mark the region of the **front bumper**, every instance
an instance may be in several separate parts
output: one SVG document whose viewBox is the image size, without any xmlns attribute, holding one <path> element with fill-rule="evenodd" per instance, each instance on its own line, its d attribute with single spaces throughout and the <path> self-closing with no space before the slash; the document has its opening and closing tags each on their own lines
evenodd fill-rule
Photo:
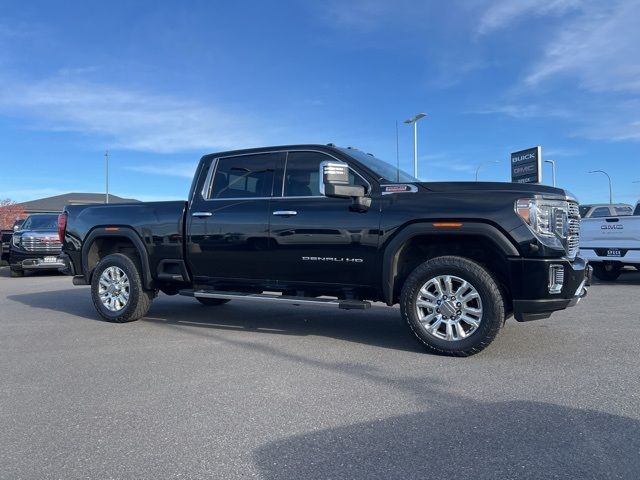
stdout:
<svg viewBox="0 0 640 480">
<path fill-rule="evenodd" d="M 64 262 L 59 258 L 59 254 L 54 253 L 28 252 L 23 252 L 12 249 L 10 253 L 10 265 L 13 269 L 26 270 L 58 270 L 65 267 Z M 56 257 L 56 262 L 45 262 L 45 257 Z"/>
<path fill-rule="evenodd" d="M 575 305 L 587 294 L 587 288 L 591 283 L 592 269 L 584 259 L 577 256 L 575 260 L 570 260 L 566 258 L 552 259 L 511 259 L 510 266 L 514 317 L 519 321 L 526 321 L 547 318 L 555 311 L 562 310 Z M 557 293 L 550 293 L 549 282 L 551 265 L 562 265 L 564 269 L 564 278 L 561 290 Z"/>
</svg>

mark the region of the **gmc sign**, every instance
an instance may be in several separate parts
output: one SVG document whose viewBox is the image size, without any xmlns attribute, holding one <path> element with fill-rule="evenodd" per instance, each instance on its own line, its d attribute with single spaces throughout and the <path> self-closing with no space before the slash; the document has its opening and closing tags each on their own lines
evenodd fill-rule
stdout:
<svg viewBox="0 0 640 480">
<path fill-rule="evenodd" d="M 542 159 L 541 146 L 535 147 L 520 151 L 511 153 L 511 170 L 512 182 L 517 183 L 542 183 Z"/>
</svg>

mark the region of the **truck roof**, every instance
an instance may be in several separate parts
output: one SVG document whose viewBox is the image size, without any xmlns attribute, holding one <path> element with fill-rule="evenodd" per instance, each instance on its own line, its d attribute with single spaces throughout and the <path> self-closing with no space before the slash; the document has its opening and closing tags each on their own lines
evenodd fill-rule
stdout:
<svg viewBox="0 0 640 480">
<path fill-rule="evenodd" d="M 279 145 L 273 146 L 257 147 L 242 149 L 210 153 L 203 156 L 203 158 L 206 158 L 222 156 L 228 156 L 253 153 L 257 152 L 274 151 L 297 149 L 311 149 L 329 152 L 334 152 L 339 153 L 340 151 L 336 145 L 330 143 L 328 144 L 301 144 Z M 350 149 L 354 147 L 346 147 Z"/>
</svg>

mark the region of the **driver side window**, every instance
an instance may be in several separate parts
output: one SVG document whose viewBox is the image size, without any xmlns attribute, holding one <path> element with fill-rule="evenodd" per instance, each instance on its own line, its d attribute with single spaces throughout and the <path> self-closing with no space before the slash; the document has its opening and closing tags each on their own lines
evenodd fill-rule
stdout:
<svg viewBox="0 0 640 480">
<path fill-rule="evenodd" d="M 320 172 L 319 174 L 320 163 L 324 161 L 335 161 L 335 159 L 325 154 L 319 152 L 305 151 L 295 151 L 288 154 L 286 168 L 284 174 L 284 189 L 283 196 L 288 197 L 321 197 L 320 188 Z M 363 185 L 367 191 L 369 188 L 368 183 L 361 177 L 350 170 L 349 173 L 349 181 L 351 185 Z"/>
</svg>

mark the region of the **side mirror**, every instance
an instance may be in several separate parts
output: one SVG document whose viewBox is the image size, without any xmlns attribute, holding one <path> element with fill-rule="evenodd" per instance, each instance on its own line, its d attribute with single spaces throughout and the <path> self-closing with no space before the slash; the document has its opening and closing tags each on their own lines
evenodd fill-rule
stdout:
<svg viewBox="0 0 640 480">
<path fill-rule="evenodd" d="M 339 198 L 353 198 L 353 203 L 350 209 L 360 212 L 364 212 L 371 206 L 371 199 L 365 196 L 366 192 L 365 187 L 360 185 L 349 185 L 349 168 L 346 163 L 338 162 L 327 162 L 320 163 L 321 191 L 325 196 Z"/>
</svg>

